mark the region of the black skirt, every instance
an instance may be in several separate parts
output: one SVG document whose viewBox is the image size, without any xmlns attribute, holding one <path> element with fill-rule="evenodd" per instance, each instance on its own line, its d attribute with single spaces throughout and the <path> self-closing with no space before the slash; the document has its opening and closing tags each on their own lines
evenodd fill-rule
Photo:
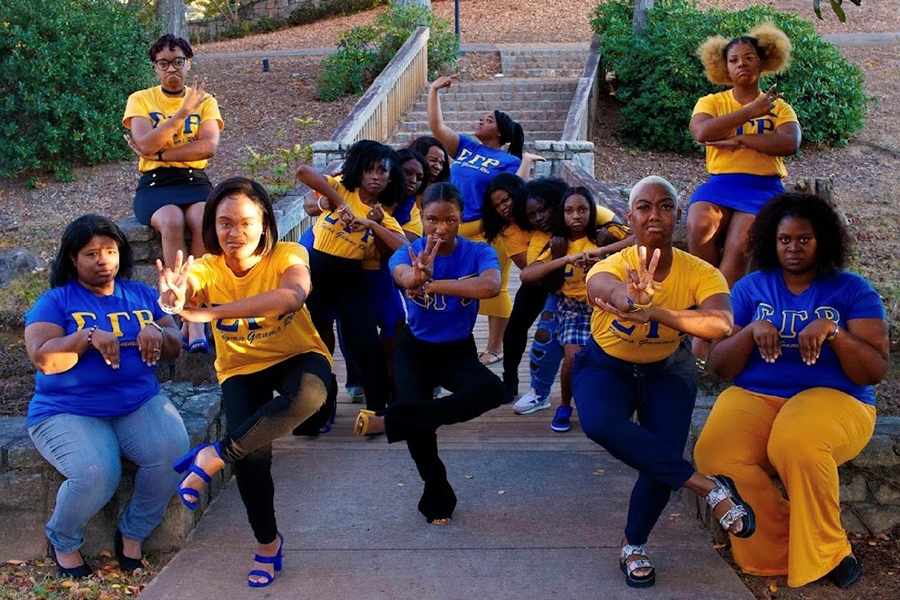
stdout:
<svg viewBox="0 0 900 600">
<path fill-rule="evenodd" d="M 141 177 L 135 194 L 133 207 L 135 216 L 141 224 L 149 226 L 152 215 L 163 206 L 170 205 L 188 205 L 200 202 L 205 202 L 212 190 L 212 186 L 208 177 L 203 169 L 185 168 L 159 168 L 144 173 Z"/>
</svg>

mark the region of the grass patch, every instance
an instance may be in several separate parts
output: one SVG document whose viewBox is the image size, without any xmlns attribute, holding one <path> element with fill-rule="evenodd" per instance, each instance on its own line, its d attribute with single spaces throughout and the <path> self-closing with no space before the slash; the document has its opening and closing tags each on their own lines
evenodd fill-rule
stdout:
<svg viewBox="0 0 900 600">
<path fill-rule="evenodd" d="M 44 270 L 14 278 L 7 287 L 0 287 L 0 327 L 9 328 L 19 328 L 23 325 L 24 313 L 32 307 L 40 295 L 48 289 L 48 276 Z"/>
</svg>

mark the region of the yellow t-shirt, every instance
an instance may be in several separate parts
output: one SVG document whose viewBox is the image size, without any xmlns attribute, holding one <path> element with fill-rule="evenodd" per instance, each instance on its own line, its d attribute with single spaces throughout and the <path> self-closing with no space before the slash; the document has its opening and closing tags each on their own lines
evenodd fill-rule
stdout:
<svg viewBox="0 0 900 600">
<path fill-rule="evenodd" d="M 305 305 L 300 310 L 274 318 L 222 319 L 212 324 L 217 354 L 215 365 L 219 384 L 232 376 L 258 372 L 296 355 L 311 352 L 322 354 L 331 362 L 331 356 L 312 323 L 309 311 Z M 307 251 L 302 245 L 289 242 L 278 242 L 272 254 L 264 258 L 244 277 L 238 277 L 226 266 L 223 256 L 207 254 L 194 262 L 188 278 L 198 300 L 204 306 L 215 306 L 254 296 L 278 288 L 284 272 L 294 265 L 309 266 Z"/>
<path fill-rule="evenodd" d="M 531 232 L 527 232 L 523 230 L 515 223 L 511 223 L 506 226 L 501 234 L 504 241 L 507 254 L 510 257 L 527 252 L 531 236 Z"/>
<path fill-rule="evenodd" d="M 315 239 L 313 249 L 338 257 L 357 260 L 362 260 L 368 256 L 371 260 L 374 256 L 374 246 L 375 236 L 370 229 L 359 231 L 352 231 L 341 222 L 340 217 L 336 209 L 319 215 L 313 227 Z M 360 200 L 358 191 L 351 192 L 344 187 L 340 180 L 330 176 L 325 176 L 330 185 L 336 190 L 352 209 L 354 214 L 360 217 L 365 217 L 371 208 Z M 389 230 L 403 235 L 403 231 L 398 222 L 390 214 L 386 214 L 380 224 Z"/>
<path fill-rule="evenodd" d="M 614 357 L 634 363 L 648 363 L 663 360 L 675 351 L 685 334 L 654 321 L 642 324 L 628 322 L 619 323 L 612 314 L 595 307 L 591 320 L 592 337 L 604 351 Z M 709 297 L 718 294 L 730 294 L 727 282 L 719 270 L 703 260 L 678 249 L 673 249 L 673 264 L 667 277 L 661 282 L 653 298 L 653 305 L 676 310 L 690 309 L 698 306 Z M 632 246 L 599 262 L 588 272 L 587 280 L 599 273 L 611 273 L 623 282 L 626 278 L 625 265 L 636 271 L 638 264 L 638 246 Z"/>
<path fill-rule="evenodd" d="M 565 265 L 563 285 L 560 289 L 560 293 L 570 298 L 583 302 L 587 302 L 586 279 L 586 270 L 582 267 L 571 264 Z M 592 241 L 586 237 L 577 240 L 569 242 L 566 256 L 573 255 L 600 248 Z M 548 247 L 536 260 L 543 262 L 549 262 L 552 258 L 550 249 Z"/>
<path fill-rule="evenodd" d="M 153 128 L 172 117 L 182 106 L 190 88 L 185 86 L 185 96 L 178 98 L 167 97 L 161 90 L 161 85 L 133 93 L 129 96 L 122 122 L 126 128 L 131 129 L 131 118 L 136 117 L 144 117 L 151 121 Z M 176 148 L 191 142 L 197 137 L 201 123 L 212 119 L 216 120 L 220 131 L 224 129 L 224 122 L 221 117 L 216 99 L 210 96 L 201 103 L 198 112 L 188 116 L 183 125 L 165 145 L 164 149 Z M 185 162 L 160 162 L 141 158 L 139 162 L 139 171 L 144 172 L 163 167 L 188 168 L 204 169 L 208 163 L 207 159 Z"/>
<path fill-rule="evenodd" d="M 788 175 L 782 157 L 765 154 L 749 148 L 744 148 L 736 151 L 711 147 L 705 147 L 707 171 L 711 174 L 727 174 L 738 173 L 768 176 L 777 175 L 783 178 Z M 731 135 L 757 134 L 762 135 L 775 133 L 778 127 L 785 123 L 798 122 L 797 116 L 791 106 L 781 99 L 777 99 L 774 104 L 773 112 L 776 116 L 769 115 L 749 121 L 736 129 Z M 702 113 L 717 117 L 737 111 L 743 107 L 733 96 L 733 90 L 728 90 L 700 98 L 695 105 L 692 116 Z"/>
<path fill-rule="evenodd" d="M 537 231 L 533 231 L 530 237 L 526 253 L 526 264 L 532 264 L 547 248 L 553 233 Z"/>
<path fill-rule="evenodd" d="M 401 226 L 403 232 L 408 232 L 422 238 L 424 230 L 420 210 L 414 205 L 411 210 L 409 220 Z M 373 244 L 363 259 L 362 268 L 365 270 L 379 270 L 383 259 L 376 245 Z M 385 213 L 392 216 L 395 207 L 384 207 Z"/>
</svg>

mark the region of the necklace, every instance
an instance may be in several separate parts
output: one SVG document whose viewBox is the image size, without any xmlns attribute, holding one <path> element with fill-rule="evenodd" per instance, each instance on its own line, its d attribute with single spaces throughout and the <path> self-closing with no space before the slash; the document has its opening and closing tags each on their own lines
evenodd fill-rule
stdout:
<svg viewBox="0 0 900 600">
<path fill-rule="evenodd" d="M 172 97 L 178 97 L 184 94 L 185 90 L 184 86 L 180 90 L 176 91 L 170 91 L 161 86 L 161 91 L 162 89 L 163 94 Z"/>
</svg>

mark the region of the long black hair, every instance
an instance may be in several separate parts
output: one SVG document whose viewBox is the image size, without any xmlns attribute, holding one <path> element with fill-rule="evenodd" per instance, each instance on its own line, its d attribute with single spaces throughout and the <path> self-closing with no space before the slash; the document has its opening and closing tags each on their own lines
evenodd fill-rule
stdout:
<svg viewBox="0 0 900 600">
<path fill-rule="evenodd" d="M 482 221 L 484 234 L 488 243 L 492 243 L 502 232 L 508 224 L 495 209 L 491 198 L 494 192 L 501 190 L 505 191 L 512 199 L 514 206 L 517 201 L 524 202 L 524 198 L 520 198 L 525 182 L 519 177 L 512 173 L 500 173 L 489 182 L 482 199 Z"/>
<path fill-rule="evenodd" d="M 397 152 L 390 147 L 372 140 L 362 140 L 353 144 L 348 151 L 342 170 L 342 185 L 351 192 L 355 191 L 361 186 L 364 173 L 374 168 L 375 164 L 381 163 L 389 170 L 389 180 L 387 186 L 378 196 L 378 202 L 385 206 L 393 206 L 403 200 L 405 193 L 405 178 Z"/>
<path fill-rule="evenodd" d="M 548 177 L 527 181 L 521 190 L 522 202 L 514 202 L 513 209 L 513 216 L 518 226 L 525 231 L 534 231 L 526 213 L 526 204 L 529 199 L 537 199 L 544 207 L 549 206 L 553 208 L 555 213 L 559 212 L 562 195 L 569 186 L 566 182 L 557 178 Z"/>
<path fill-rule="evenodd" d="M 585 230 L 586 237 L 591 240 L 596 240 L 598 230 L 597 221 L 597 206 L 594 198 L 589 189 L 583 186 L 569 187 L 563 192 L 556 215 L 554 230 L 554 235 L 564 237 L 570 240 L 571 232 L 565 222 L 565 203 L 568 198 L 574 195 L 579 195 L 583 197 L 587 200 L 589 207 L 589 215 Z"/>
<path fill-rule="evenodd" d="M 59 248 L 51 264 L 50 279 L 50 288 L 62 287 L 73 278 L 77 279 L 77 270 L 75 264 L 75 259 L 79 252 L 83 248 L 96 236 L 104 236 L 112 239 L 117 243 L 119 254 L 119 268 L 116 278 L 121 279 L 131 279 L 134 264 L 133 255 L 129 242 L 120 228 L 108 218 L 94 214 L 87 214 L 76 219 L 67 226 L 63 234 Z"/>
<path fill-rule="evenodd" d="M 840 217 L 832 206 L 822 199 L 812 194 L 804 193 L 783 193 L 768 201 L 761 209 L 750 230 L 748 244 L 753 253 L 752 260 L 753 268 L 760 270 L 781 269 L 777 253 L 777 229 L 782 220 L 789 217 L 808 220 L 812 226 L 817 243 L 816 248 L 816 269 L 818 274 L 826 276 L 833 274 L 836 270 L 843 269 L 849 258 L 851 249 L 851 239 Z"/>
<path fill-rule="evenodd" d="M 442 169 L 438 176 L 431 180 L 431 183 L 444 182 L 449 181 L 450 171 L 450 157 L 444 145 L 436 138 L 432 136 L 420 136 L 409 143 L 407 148 L 418 152 L 427 159 L 428 153 L 431 147 L 436 147 L 443 152 L 444 157 Z"/>
<path fill-rule="evenodd" d="M 216 255 L 223 255 L 223 250 L 219 242 L 216 230 L 216 214 L 218 207 L 226 198 L 234 196 L 245 196 L 253 202 L 260 210 L 262 215 L 263 231 L 255 255 L 268 256 L 273 252 L 278 239 L 277 223 L 272 202 L 264 187 L 258 183 L 250 179 L 242 177 L 232 177 L 220 183 L 215 187 L 206 201 L 202 224 L 202 232 L 203 242 L 207 252 Z"/>
<path fill-rule="evenodd" d="M 496 109 L 494 112 L 495 119 L 500 135 L 500 145 L 502 146 L 509 142 L 508 153 L 517 157 L 521 158 L 523 154 L 524 140 L 524 131 L 521 125 L 515 121 L 505 113 Z"/>
</svg>

